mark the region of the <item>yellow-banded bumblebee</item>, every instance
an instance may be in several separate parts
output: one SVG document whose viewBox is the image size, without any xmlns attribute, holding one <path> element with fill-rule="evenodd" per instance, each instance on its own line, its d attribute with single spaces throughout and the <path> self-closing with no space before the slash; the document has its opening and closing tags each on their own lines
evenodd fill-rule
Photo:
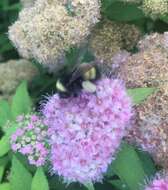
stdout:
<svg viewBox="0 0 168 190">
<path fill-rule="evenodd" d="M 82 64 L 81 64 L 72 69 L 72 72 L 70 72 L 63 77 L 64 78 L 59 78 L 56 83 L 56 88 L 61 98 L 66 98 L 72 96 L 78 96 L 78 95 L 83 88 L 86 91 L 93 93 L 96 91 L 96 85 L 94 85 L 93 81 L 97 80 L 100 76 L 99 70 L 96 64 L 94 63 L 84 63 Z"/>
</svg>

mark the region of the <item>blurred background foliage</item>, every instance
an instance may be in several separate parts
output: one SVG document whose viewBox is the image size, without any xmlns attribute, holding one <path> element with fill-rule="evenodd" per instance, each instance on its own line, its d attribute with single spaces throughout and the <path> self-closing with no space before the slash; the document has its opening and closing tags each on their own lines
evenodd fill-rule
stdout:
<svg viewBox="0 0 168 190">
<path fill-rule="evenodd" d="M 0 61 L 3 61 L 14 58 L 17 58 L 18 56 L 17 52 L 10 42 L 8 38 L 7 31 L 8 31 L 8 27 L 16 20 L 18 13 L 21 8 L 21 4 L 20 4 L 19 0 L 0 0 Z"/>
</svg>

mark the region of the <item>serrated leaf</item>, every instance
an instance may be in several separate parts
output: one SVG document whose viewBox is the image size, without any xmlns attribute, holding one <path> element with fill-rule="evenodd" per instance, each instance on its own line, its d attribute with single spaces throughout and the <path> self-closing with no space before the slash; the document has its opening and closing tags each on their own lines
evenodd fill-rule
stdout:
<svg viewBox="0 0 168 190">
<path fill-rule="evenodd" d="M 141 161 L 133 147 L 125 143 L 123 143 L 121 147 L 121 149 L 118 153 L 116 159 L 112 164 L 113 170 L 115 173 L 115 174 L 119 176 L 123 183 L 127 185 L 128 186 L 130 190 L 139 190 L 140 188 L 140 184 L 144 184 L 143 183 L 145 180 L 146 175 Z"/>
<path fill-rule="evenodd" d="M 35 176 L 34 176 L 32 181 L 31 190 L 40 190 L 38 189 L 43 190 L 49 190 L 48 180 L 47 179 L 42 168 L 38 168 L 35 174 Z"/>
<path fill-rule="evenodd" d="M 31 99 L 28 93 L 27 86 L 27 82 L 25 81 L 23 81 L 17 89 L 12 101 L 11 109 L 12 115 L 14 119 L 19 115 L 22 114 L 26 114 L 30 112 L 31 110 L 31 108 L 32 104 Z"/>
<path fill-rule="evenodd" d="M 133 89 L 128 89 L 127 91 L 128 95 L 132 98 L 134 105 L 140 104 L 141 103 L 149 96 L 155 92 L 156 88 L 135 88 Z"/>
<path fill-rule="evenodd" d="M 131 21 L 141 19 L 145 17 L 144 13 L 143 12 L 138 6 L 139 5 L 133 4 L 127 4 L 123 2 L 112 2 L 111 4 L 109 0 L 108 5 L 108 7 L 106 4 L 106 8 L 103 11 L 104 15 L 108 17 L 109 19 L 119 21 Z"/>
<path fill-rule="evenodd" d="M 15 123 L 12 127 L 7 130 L 5 135 L 0 139 L 0 157 L 4 156 L 10 149 L 10 138 L 11 134 L 15 132 L 17 128 L 17 126 Z"/>
<path fill-rule="evenodd" d="M 0 190 L 11 190 L 10 185 L 9 183 L 4 183 L 0 184 Z"/>
<path fill-rule="evenodd" d="M 0 126 L 2 127 L 6 122 L 6 121 L 11 119 L 11 114 L 10 107 L 7 101 L 3 100 L 1 100 L 0 103 Z"/>
<path fill-rule="evenodd" d="M 12 164 L 10 179 L 11 190 L 31 190 L 32 177 L 28 170 L 26 170 L 26 169 L 18 159 L 14 156 L 13 155 Z"/>
<path fill-rule="evenodd" d="M 1 183 L 4 173 L 6 166 L 9 160 L 7 156 L 6 157 L 0 158 L 0 183 Z"/>
</svg>

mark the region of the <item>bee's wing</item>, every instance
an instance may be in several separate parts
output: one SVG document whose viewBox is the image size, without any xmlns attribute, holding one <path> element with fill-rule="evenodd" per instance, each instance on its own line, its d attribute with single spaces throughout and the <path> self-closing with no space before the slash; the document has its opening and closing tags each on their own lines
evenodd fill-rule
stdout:
<svg viewBox="0 0 168 190">
<path fill-rule="evenodd" d="M 68 84 L 69 85 L 80 77 L 89 70 L 93 67 L 94 67 L 94 64 L 92 63 L 88 64 L 90 63 L 84 63 L 74 68 L 73 72 L 72 70 L 72 75 L 70 80 Z"/>
</svg>

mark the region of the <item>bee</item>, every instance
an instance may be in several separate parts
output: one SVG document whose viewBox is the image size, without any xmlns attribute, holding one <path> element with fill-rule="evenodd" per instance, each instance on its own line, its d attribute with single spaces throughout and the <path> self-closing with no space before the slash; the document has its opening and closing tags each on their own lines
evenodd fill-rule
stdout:
<svg viewBox="0 0 168 190">
<path fill-rule="evenodd" d="M 63 78 L 58 78 L 56 83 L 56 87 L 57 91 L 61 98 L 67 98 L 71 96 L 75 97 L 79 95 L 79 94 L 82 89 L 86 91 L 91 93 L 95 93 L 96 91 L 96 86 L 93 82 L 99 78 L 100 76 L 100 74 L 97 65 L 93 63 L 84 63 L 74 67 L 70 73 L 66 74 L 65 75 Z"/>
</svg>

